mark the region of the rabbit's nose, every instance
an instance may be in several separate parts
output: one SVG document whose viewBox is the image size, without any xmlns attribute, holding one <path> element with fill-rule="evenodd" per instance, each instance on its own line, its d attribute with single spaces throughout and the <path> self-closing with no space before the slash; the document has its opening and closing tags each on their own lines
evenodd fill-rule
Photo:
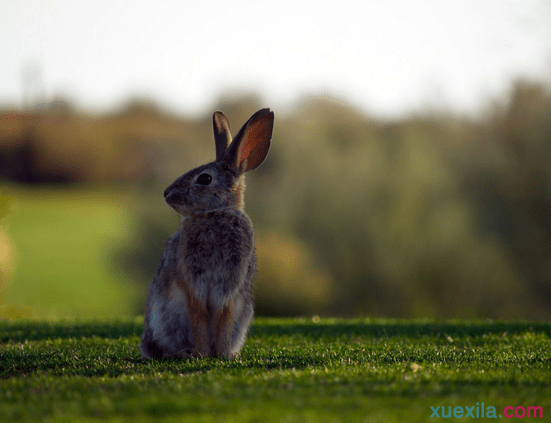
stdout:
<svg viewBox="0 0 551 423">
<path fill-rule="evenodd" d="M 177 194 L 173 191 L 165 191 L 165 201 L 170 205 L 172 205 L 174 202 L 176 196 L 177 198 Z"/>
<path fill-rule="evenodd" d="M 171 189 L 171 187 L 168 187 L 164 192 L 165 201 L 168 205 L 172 206 L 174 203 L 175 195 L 176 197 L 174 190 Z"/>
<path fill-rule="evenodd" d="M 182 197 L 181 193 L 176 190 L 172 190 L 168 191 L 165 191 L 165 201 L 169 206 L 173 207 L 181 204 L 182 202 Z"/>
</svg>

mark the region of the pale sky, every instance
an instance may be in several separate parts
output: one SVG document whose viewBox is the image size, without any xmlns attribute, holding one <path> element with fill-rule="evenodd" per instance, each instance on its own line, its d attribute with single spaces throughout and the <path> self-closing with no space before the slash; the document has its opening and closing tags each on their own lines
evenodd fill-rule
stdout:
<svg viewBox="0 0 551 423">
<path fill-rule="evenodd" d="M 327 94 L 375 116 L 392 117 L 430 107 L 443 107 L 473 114 L 493 98 L 504 97 L 516 77 L 551 81 L 551 0 L 345 0 L 335 1 L 293 0 L 261 1 L 257 0 L 103 1 L 85 0 L 0 0 L 0 105 L 22 106 L 25 90 L 48 101 L 63 96 L 82 108 L 109 111 L 134 96 L 145 96 L 176 113 L 196 114 L 207 113 L 222 92 L 259 92 L 268 107 L 285 109 L 304 96 Z"/>
</svg>

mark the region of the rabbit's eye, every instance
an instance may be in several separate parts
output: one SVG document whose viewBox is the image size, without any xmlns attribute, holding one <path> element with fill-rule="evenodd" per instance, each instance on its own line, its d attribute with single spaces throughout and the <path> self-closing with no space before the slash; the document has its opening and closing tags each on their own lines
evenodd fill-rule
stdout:
<svg viewBox="0 0 551 423">
<path fill-rule="evenodd" d="M 206 173 L 202 173 L 197 177 L 196 182 L 201 185 L 209 185 L 212 181 L 212 177 L 210 174 Z"/>
</svg>

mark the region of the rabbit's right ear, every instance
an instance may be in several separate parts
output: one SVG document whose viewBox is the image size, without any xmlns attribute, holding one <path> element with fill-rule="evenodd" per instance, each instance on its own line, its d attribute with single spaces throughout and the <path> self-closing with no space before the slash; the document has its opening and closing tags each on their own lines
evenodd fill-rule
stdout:
<svg viewBox="0 0 551 423">
<path fill-rule="evenodd" d="M 225 115 L 221 111 L 216 111 L 213 115 L 213 128 L 215 141 L 216 153 L 216 160 L 220 161 L 224 158 L 227 148 L 232 140 L 229 122 Z"/>
<path fill-rule="evenodd" d="M 262 164 L 266 157 L 270 147 L 273 128 L 274 113 L 266 108 L 258 111 L 244 124 L 228 148 L 225 160 L 230 161 L 230 166 L 237 170 L 239 174 L 255 169 Z"/>
</svg>

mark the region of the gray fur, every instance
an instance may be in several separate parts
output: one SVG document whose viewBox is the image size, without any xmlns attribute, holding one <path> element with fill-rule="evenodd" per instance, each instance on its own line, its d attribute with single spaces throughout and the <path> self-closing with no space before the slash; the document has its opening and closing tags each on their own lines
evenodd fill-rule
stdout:
<svg viewBox="0 0 551 423">
<path fill-rule="evenodd" d="M 263 109 L 253 115 L 240 131 L 235 140 L 231 141 L 228 121 L 221 112 L 216 112 L 213 117 L 217 161 L 203 165 L 184 174 L 165 190 L 165 201 L 183 216 L 179 230 L 168 240 L 158 269 L 150 286 L 140 349 L 144 358 L 156 358 L 172 356 L 221 356 L 232 358 L 241 351 L 254 314 L 253 306 L 252 280 L 256 269 L 253 228 L 250 220 L 243 210 L 244 173 L 260 165 L 268 153 L 273 127 L 273 112 Z"/>
</svg>

